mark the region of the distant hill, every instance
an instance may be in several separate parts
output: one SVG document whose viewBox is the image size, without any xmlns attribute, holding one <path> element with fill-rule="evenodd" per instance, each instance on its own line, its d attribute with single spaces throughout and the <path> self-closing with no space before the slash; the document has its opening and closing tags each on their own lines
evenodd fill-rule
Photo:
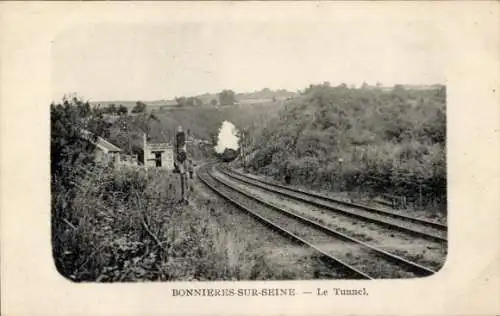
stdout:
<svg viewBox="0 0 500 316">
<path fill-rule="evenodd" d="M 236 100 L 250 100 L 252 99 L 257 100 L 261 99 L 268 100 L 275 98 L 277 100 L 284 100 L 290 98 L 297 97 L 298 93 L 285 90 L 286 89 L 271 90 L 267 88 L 250 93 L 240 93 L 236 95 Z"/>
<path fill-rule="evenodd" d="M 121 101 L 117 100 L 119 101 L 91 101 L 89 102 L 92 107 L 106 107 L 112 104 L 114 104 L 117 106 L 123 105 L 124 106 L 130 109 L 134 107 L 136 105 L 136 101 Z"/>
<path fill-rule="evenodd" d="M 267 103 L 276 100 L 284 100 L 296 97 L 300 94 L 296 92 L 288 91 L 284 89 L 272 90 L 265 88 L 258 91 L 243 93 L 236 93 L 236 102 L 240 104 L 246 104 Z M 147 105 L 149 110 L 167 109 L 177 107 L 177 102 L 173 99 L 161 99 L 163 100 L 143 101 L 145 100 L 125 101 L 90 101 L 91 106 L 97 106 L 106 107 L 112 104 L 118 106 L 122 105 L 126 107 L 130 110 L 135 106 L 137 101 L 141 101 Z M 207 93 L 195 96 L 195 97 L 202 101 L 204 107 L 211 106 L 211 101 L 215 99 L 218 104 L 219 100 L 218 93 Z"/>
<path fill-rule="evenodd" d="M 137 101 L 140 101 L 144 103 L 148 106 L 148 110 L 157 109 L 158 109 L 164 106 L 176 106 L 177 103 L 173 100 L 166 100 L 144 101 L 140 100 L 132 101 L 121 101 L 117 100 L 119 101 L 91 101 L 89 102 L 92 107 L 94 106 L 99 107 L 107 107 L 112 104 L 114 104 L 117 106 L 123 105 L 129 109 L 129 111 L 135 107 Z"/>
</svg>

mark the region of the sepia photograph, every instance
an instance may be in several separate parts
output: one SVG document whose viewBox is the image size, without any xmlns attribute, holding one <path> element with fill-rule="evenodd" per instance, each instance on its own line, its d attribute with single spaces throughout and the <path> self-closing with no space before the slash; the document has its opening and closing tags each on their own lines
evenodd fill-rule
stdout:
<svg viewBox="0 0 500 316">
<path fill-rule="evenodd" d="M 500 3 L 491 1 L 101 1 L 22 2 L 0 2 L 0 151 L 0 286 L 2 315 L 291 315 L 497 315 L 500 311 L 500 255 L 497 243 L 500 238 L 500 136 L 500 50 Z"/>
<path fill-rule="evenodd" d="M 320 23 L 247 23 L 218 21 L 202 23 L 126 24 L 91 24 L 65 30 L 54 39 L 51 48 L 53 100 L 50 105 L 51 229 L 54 265 L 62 276 L 76 282 L 362 279 L 397 279 L 429 277 L 439 271 L 447 258 L 446 80 L 438 55 L 433 25 L 410 25 L 404 34 L 378 34 L 387 28 L 376 24 L 332 23 L 327 29 Z"/>
</svg>

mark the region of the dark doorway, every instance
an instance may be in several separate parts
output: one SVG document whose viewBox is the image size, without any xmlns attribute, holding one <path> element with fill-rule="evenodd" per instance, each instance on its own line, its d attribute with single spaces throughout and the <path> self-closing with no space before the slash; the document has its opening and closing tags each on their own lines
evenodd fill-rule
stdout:
<svg viewBox="0 0 500 316">
<path fill-rule="evenodd" d="M 161 156 L 162 158 L 162 152 L 154 152 L 155 158 L 155 163 L 156 167 L 161 167 L 162 165 L 162 161 Z"/>
</svg>

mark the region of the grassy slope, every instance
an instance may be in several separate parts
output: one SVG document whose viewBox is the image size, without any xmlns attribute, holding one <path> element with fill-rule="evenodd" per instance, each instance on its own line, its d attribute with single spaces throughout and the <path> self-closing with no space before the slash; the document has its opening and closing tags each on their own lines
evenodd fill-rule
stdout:
<svg viewBox="0 0 500 316">
<path fill-rule="evenodd" d="M 148 129 L 150 140 L 155 142 L 166 141 L 171 141 L 176 130 L 179 125 L 183 126 L 184 130 L 190 130 L 191 134 L 199 139 L 210 140 L 212 136 L 217 135 L 219 129 L 223 121 L 227 120 L 235 124 L 238 129 L 245 128 L 262 117 L 276 111 L 279 107 L 280 102 L 273 103 L 269 103 L 241 105 L 235 106 L 229 106 L 217 108 L 211 107 L 178 108 L 155 111 L 153 113 L 158 120 L 148 119 L 148 116 L 130 116 L 123 118 L 114 124 L 111 130 L 111 140 L 120 147 L 124 148 L 128 148 L 128 136 L 123 133 L 123 126 L 127 125 L 129 129 L 133 133 L 132 141 L 136 146 L 140 146 L 142 139 L 136 135 L 141 130 Z"/>
<path fill-rule="evenodd" d="M 217 133 L 222 121 L 227 120 L 235 124 L 237 128 L 247 127 L 250 124 L 263 113 L 267 113 L 271 108 L 279 103 L 273 104 L 265 103 L 263 104 L 251 104 L 235 106 L 231 106 L 216 108 L 196 108 L 174 109 L 155 112 L 161 121 L 163 126 L 175 129 L 180 123 L 185 129 L 190 129 L 194 136 L 204 139 L 209 139 L 211 133 Z"/>
<path fill-rule="evenodd" d="M 445 203 L 446 188 L 445 139 L 445 90 L 414 91 L 396 90 L 390 93 L 381 91 L 313 86 L 300 97 L 287 103 L 284 110 L 253 131 L 251 168 L 255 171 L 269 175 L 281 180 L 288 176 L 294 183 L 306 183 L 314 187 L 339 190 L 355 190 L 360 189 L 372 192 L 383 192 L 401 194 L 416 198 L 421 189 L 425 200 Z"/>
<path fill-rule="evenodd" d="M 156 110 L 151 113 L 157 119 L 152 119 L 150 114 L 142 115 L 131 115 L 122 117 L 111 126 L 108 138 L 113 143 L 127 152 L 131 151 L 139 155 L 142 148 L 142 131 L 148 131 L 148 142 L 172 142 L 178 126 L 182 125 L 185 131 L 189 130 L 195 138 L 210 141 L 216 139 L 220 126 L 225 119 L 231 122 L 239 129 L 247 128 L 256 121 L 260 120 L 279 109 L 281 102 L 274 102 L 218 107 L 193 107 Z M 213 145 L 200 145 L 199 147 L 193 146 L 188 146 L 188 156 L 197 161 L 205 159 L 213 155 Z"/>
<path fill-rule="evenodd" d="M 235 210 L 228 208 L 222 203 L 202 203 L 196 207 L 182 206 L 175 203 L 180 194 L 176 190 L 179 181 L 175 175 L 162 171 L 123 168 L 118 170 L 97 168 L 89 169 L 87 175 L 77 180 L 79 189 L 75 192 L 73 200 L 69 201 L 67 191 L 53 192 L 53 214 L 58 214 L 67 222 L 57 221 L 53 227 L 54 258 L 57 269 L 64 276 L 74 281 L 122 282 L 131 281 L 205 280 L 292 279 L 299 277 L 313 278 L 312 274 L 285 263 L 270 262 L 268 253 L 264 252 L 256 237 L 248 238 L 249 233 L 243 225 L 236 225 L 226 214 Z M 308 258 L 304 257 L 302 261 L 307 262 Z"/>
<path fill-rule="evenodd" d="M 93 281 L 110 282 L 148 280 L 194 280 L 285 279 L 313 276 L 307 271 L 302 271 L 287 261 L 270 262 L 268 253 L 263 252 L 260 240 L 249 234 L 250 225 L 234 225 L 234 220 L 228 211 L 236 212 L 222 203 L 199 200 L 198 207 L 182 206 L 177 203 L 180 196 L 178 188 L 179 179 L 175 174 L 157 169 L 146 170 L 130 167 L 111 168 L 92 164 L 95 147 L 78 137 L 80 129 L 94 127 L 104 137 L 107 127 L 97 114 L 92 112 L 89 105 L 77 100 L 51 106 L 51 193 L 52 204 L 51 233 L 54 259 L 57 270 L 64 276 L 74 281 Z"/>
</svg>

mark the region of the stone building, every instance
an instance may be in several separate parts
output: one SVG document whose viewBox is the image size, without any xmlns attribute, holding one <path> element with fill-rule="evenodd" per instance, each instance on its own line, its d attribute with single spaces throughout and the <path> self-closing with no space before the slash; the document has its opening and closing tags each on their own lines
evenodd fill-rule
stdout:
<svg viewBox="0 0 500 316">
<path fill-rule="evenodd" d="M 155 167 L 170 170 L 174 170 L 174 149 L 172 145 L 168 143 L 148 143 L 146 134 L 143 134 L 143 141 L 144 167 Z"/>
<path fill-rule="evenodd" d="M 100 163 L 107 164 L 109 163 L 118 164 L 120 163 L 120 155 L 122 150 L 99 136 L 97 140 L 98 141 L 94 142 L 98 150 L 96 152 L 96 161 Z"/>
<path fill-rule="evenodd" d="M 120 162 L 120 157 L 122 153 L 121 149 L 108 141 L 100 137 L 94 138 L 89 131 L 81 129 L 81 136 L 85 139 L 89 140 L 96 147 L 95 158 L 96 162 L 103 164 L 110 164 L 108 163 L 119 164 Z"/>
</svg>

